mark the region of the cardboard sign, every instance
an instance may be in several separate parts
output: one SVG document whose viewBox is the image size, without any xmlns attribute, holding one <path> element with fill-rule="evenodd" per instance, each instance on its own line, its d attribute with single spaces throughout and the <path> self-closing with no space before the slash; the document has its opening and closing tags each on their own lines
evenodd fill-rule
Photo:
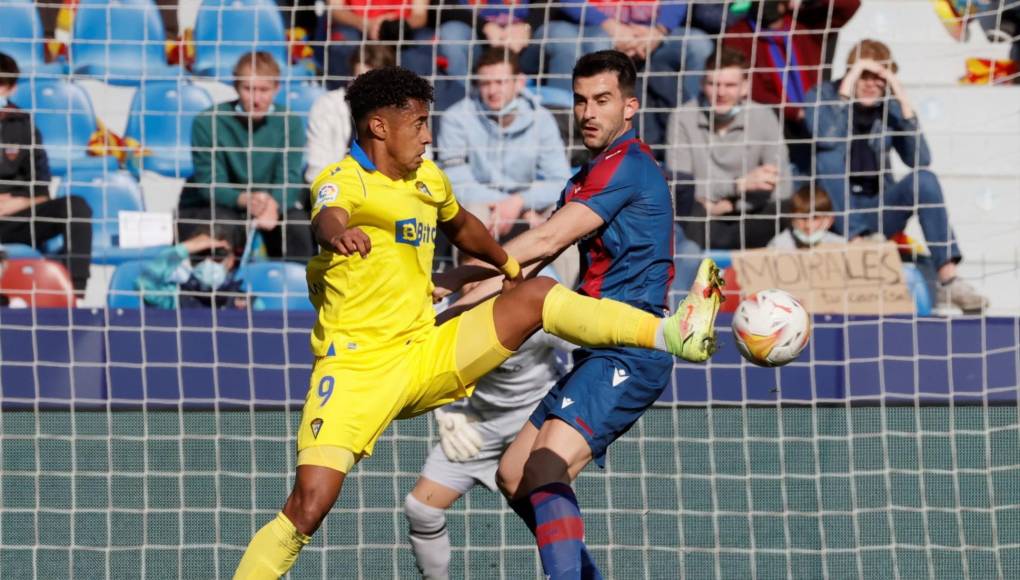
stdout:
<svg viewBox="0 0 1020 580">
<path fill-rule="evenodd" d="M 828 244 L 795 252 L 778 252 L 766 249 L 735 252 L 732 257 L 732 264 L 736 271 L 741 290 L 747 295 L 768 288 L 782 289 L 797 297 L 809 312 L 825 314 L 910 314 L 915 312 L 915 303 L 906 285 L 901 261 L 894 243 L 879 243 Z"/>
</svg>

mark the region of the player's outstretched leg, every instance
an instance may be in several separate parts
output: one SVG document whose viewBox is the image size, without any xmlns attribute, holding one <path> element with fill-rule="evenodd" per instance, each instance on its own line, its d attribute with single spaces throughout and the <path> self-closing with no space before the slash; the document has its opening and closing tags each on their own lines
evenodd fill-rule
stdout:
<svg viewBox="0 0 1020 580">
<path fill-rule="evenodd" d="M 673 316 L 663 318 L 615 300 L 583 296 L 547 278 L 538 278 L 526 281 L 497 298 L 494 308 L 495 324 L 499 340 L 507 349 L 514 350 L 540 326 L 550 333 L 580 346 L 595 347 L 627 346 L 663 350 L 690 362 L 705 362 L 715 351 L 715 321 L 722 299 L 721 288 L 723 283 L 717 265 L 710 259 L 704 259 L 701 264 L 691 292 Z"/>
<path fill-rule="evenodd" d="M 234 580 L 275 580 L 286 574 L 294 564 L 302 548 L 310 542 L 312 534 L 317 530 L 339 496 L 345 474 L 334 469 L 313 465 L 299 465 L 294 488 L 283 509 L 275 518 L 260 529 L 252 539 L 235 572 Z"/>
</svg>

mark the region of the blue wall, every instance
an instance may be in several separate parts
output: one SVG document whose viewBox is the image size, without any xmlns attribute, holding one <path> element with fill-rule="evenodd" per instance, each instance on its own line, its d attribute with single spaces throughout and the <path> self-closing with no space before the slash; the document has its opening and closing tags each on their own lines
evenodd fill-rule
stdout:
<svg viewBox="0 0 1020 580">
<path fill-rule="evenodd" d="M 0 309 L 0 400 L 6 408 L 25 406 L 134 407 L 144 403 L 151 407 L 278 406 L 288 401 L 298 407 L 304 398 L 311 361 L 307 339 L 315 314 L 304 312 L 252 312 L 193 310 L 176 311 L 36 310 Z M 662 402 L 687 404 L 844 402 L 871 403 L 884 397 L 886 404 L 915 403 L 935 404 L 1016 403 L 1020 326 L 1015 318 L 956 319 L 858 318 L 816 317 L 812 344 L 799 361 L 782 369 L 762 369 L 741 363 L 728 328 L 729 318 L 720 318 L 722 346 L 711 366 L 677 365 L 674 382 L 663 395 Z"/>
</svg>

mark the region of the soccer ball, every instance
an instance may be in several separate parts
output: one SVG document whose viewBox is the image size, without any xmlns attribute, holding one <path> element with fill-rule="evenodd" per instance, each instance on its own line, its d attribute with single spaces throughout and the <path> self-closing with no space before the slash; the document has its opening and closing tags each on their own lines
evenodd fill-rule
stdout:
<svg viewBox="0 0 1020 580">
<path fill-rule="evenodd" d="M 732 327 L 739 351 L 747 360 L 759 366 L 770 367 L 782 366 L 794 360 L 808 344 L 811 332 L 811 319 L 802 305 L 789 293 L 776 289 L 768 289 L 753 294 L 742 301 L 736 311 L 732 323 Z"/>
</svg>

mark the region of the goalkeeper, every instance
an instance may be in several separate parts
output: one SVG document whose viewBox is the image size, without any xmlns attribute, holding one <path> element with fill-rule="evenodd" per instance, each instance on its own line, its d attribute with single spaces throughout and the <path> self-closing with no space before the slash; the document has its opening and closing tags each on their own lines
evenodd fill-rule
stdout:
<svg viewBox="0 0 1020 580">
<path fill-rule="evenodd" d="M 503 250 L 478 219 L 460 208 L 444 173 L 423 155 L 432 140 L 428 122 L 432 91 L 428 82 L 404 68 L 376 69 L 358 77 L 346 91 L 358 137 L 346 159 L 327 167 L 313 184 L 312 229 L 321 250 L 308 264 L 307 283 L 318 316 L 310 341 L 315 360 L 298 433 L 297 472 L 294 487 L 281 512 L 254 535 L 237 568 L 235 578 L 276 578 L 288 572 L 338 498 L 345 478 L 357 462 L 370 455 L 377 440 L 393 420 L 416 416 L 470 395 L 478 379 L 501 364 L 540 328 L 577 344 L 596 346 L 629 346 L 669 352 L 691 361 L 706 361 L 714 348 L 714 320 L 719 306 L 717 278 L 707 276 L 705 292 L 689 294 L 682 314 L 666 318 L 612 299 L 578 295 L 545 276 L 523 281 L 520 264 Z M 430 278 L 436 235 L 439 229 L 461 250 L 504 274 L 503 292 L 437 326 L 432 305 L 434 287 Z M 567 203 L 542 229 L 551 235 L 543 249 L 521 258 L 524 265 L 545 266 L 572 243 L 604 227 L 601 217 L 581 203 Z M 650 272 L 632 269 L 630 277 L 655 275 L 657 293 L 664 299 L 673 263 L 669 254 Z M 661 208 L 672 226 L 670 199 L 666 197 Z M 671 252 L 672 238 L 667 231 L 665 248 Z M 706 259 L 705 272 L 715 272 Z"/>
<path fill-rule="evenodd" d="M 433 448 L 424 465 L 415 486 L 405 499 L 404 512 L 409 524 L 409 538 L 418 568 L 426 580 L 448 579 L 451 550 L 444 512 L 478 483 L 493 491 L 497 491 L 496 470 L 502 453 L 521 429 L 538 403 L 562 374 L 556 355 L 557 350 L 572 350 L 575 346 L 541 330 L 525 342 L 515 355 L 479 380 L 473 395 L 469 398 L 434 411 L 439 430 L 440 444 Z"/>
</svg>

